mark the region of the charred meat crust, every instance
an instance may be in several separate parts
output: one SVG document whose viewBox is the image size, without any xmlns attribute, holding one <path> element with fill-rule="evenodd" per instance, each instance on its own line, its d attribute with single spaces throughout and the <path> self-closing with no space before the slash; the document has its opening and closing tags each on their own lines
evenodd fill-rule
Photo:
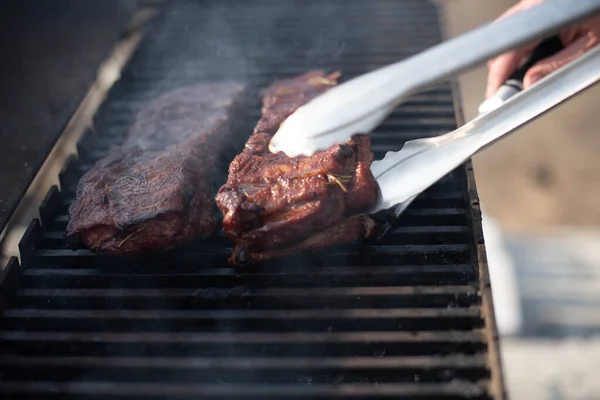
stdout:
<svg viewBox="0 0 600 400">
<path fill-rule="evenodd" d="M 289 158 L 282 153 L 272 154 L 268 148 L 269 141 L 284 120 L 302 105 L 337 84 L 338 73 L 328 75 L 321 71 L 313 71 L 294 78 L 273 83 L 263 93 L 262 115 L 244 149 L 230 164 L 227 182 L 219 191 L 216 198 L 217 204 L 223 215 L 224 232 L 238 244 L 230 261 L 236 264 L 253 261 L 258 261 L 300 249 L 319 248 L 354 240 L 367 234 L 371 229 L 359 229 L 354 218 L 348 218 L 363 212 L 375 203 L 378 193 L 378 187 L 370 171 L 373 155 L 370 149 L 370 138 L 366 135 L 356 135 L 345 144 L 336 146 L 308 157 Z M 321 243 L 316 243 L 312 238 L 316 233 Z M 346 225 L 355 229 L 335 229 Z M 323 231 L 329 231 L 330 235 L 322 236 Z"/>
<path fill-rule="evenodd" d="M 151 102 L 148 107 L 140 112 L 123 145 L 113 150 L 82 177 L 78 185 L 76 198 L 69 210 L 69 220 L 66 235 L 76 239 L 95 252 L 121 255 L 153 252 L 171 248 L 197 237 L 212 234 L 218 226 L 213 193 L 224 180 L 219 180 L 218 168 L 223 154 L 231 144 L 232 127 L 231 123 L 244 88 L 236 83 L 209 83 L 178 89 L 163 95 Z"/>
<path fill-rule="evenodd" d="M 259 252 L 253 252 L 251 248 L 243 244 L 236 245 L 229 260 L 230 264 L 241 265 L 251 262 L 263 262 L 274 258 L 292 255 L 301 251 L 312 251 L 324 249 L 334 246 L 358 241 L 372 236 L 376 230 L 377 226 L 376 221 L 369 216 L 364 214 L 349 217 L 344 219 L 338 224 L 331 227 L 321 232 L 316 233 L 300 243 L 287 247 Z"/>
</svg>

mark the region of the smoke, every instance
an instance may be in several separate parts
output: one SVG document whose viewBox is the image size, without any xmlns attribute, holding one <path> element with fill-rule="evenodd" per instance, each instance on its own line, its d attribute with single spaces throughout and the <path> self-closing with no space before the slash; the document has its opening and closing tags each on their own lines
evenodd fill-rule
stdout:
<svg viewBox="0 0 600 400">
<path fill-rule="evenodd" d="M 148 81 L 150 85 L 160 88 L 168 87 L 174 84 L 191 84 L 206 80 L 232 80 L 244 84 L 248 83 L 252 75 L 259 71 L 259 67 L 254 60 L 260 59 L 261 55 L 276 50 L 269 35 L 264 33 L 270 29 L 262 23 L 253 28 L 252 23 L 258 21 L 251 16 L 256 7 L 237 2 L 215 2 L 207 4 L 203 2 L 173 2 L 167 5 L 167 12 L 157 29 L 152 33 L 144 47 L 142 57 L 148 56 L 149 63 L 140 63 L 141 69 L 149 69 L 155 79 Z M 274 19 L 269 18 L 265 21 L 276 21 L 278 12 L 276 7 L 272 12 Z"/>
<path fill-rule="evenodd" d="M 252 2 L 215 1 L 211 2 L 171 1 L 166 4 L 165 12 L 157 18 L 122 76 L 119 101 L 137 106 L 126 110 L 127 117 L 121 122 L 133 122 L 136 113 L 164 93 L 205 82 L 233 81 L 246 86 L 246 99 L 235 128 L 239 134 L 232 145 L 239 151 L 252 131 L 259 114 L 259 91 L 273 81 L 303 73 L 315 68 L 330 70 L 343 68 L 346 56 L 352 48 L 366 52 L 360 46 L 369 43 L 359 40 L 352 43 L 349 39 L 368 35 L 363 25 L 355 25 L 356 16 L 351 20 L 337 17 L 343 7 L 343 2 L 273 1 L 261 2 L 260 7 Z M 215 172 L 216 181 L 222 183 L 226 180 L 228 163 L 236 153 L 232 151 Z M 310 263 L 310 256 L 300 255 L 303 262 Z M 362 13 L 369 13 L 368 6 Z M 116 100 L 114 96 L 108 102 Z"/>
<path fill-rule="evenodd" d="M 266 1 L 258 7 L 250 2 L 207 2 L 174 1 L 167 3 L 164 15 L 159 16 L 143 41 L 133 61 L 124 74 L 127 97 L 139 105 L 138 111 L 162 94 L 183 87 L 205 82 L 232 81 L 245 86 L 244 106 L 235 123 L 236 136 L 231 143 L 233 152 L 227 152 L 224 162 L 214 174 L 219 186 L 226 181 L 227 166 L 233 157 L 242 149 L 258 118 L 260 107 L 260 90 L 276 80 L 303 73 L 313 68 L 340 69 L 339 61 L 346 51 L 345 33 L 351 30 L 348 22 L 335 16 L 339 11 L 339 4 L 323 4 L 319 2 L 304 2 Z"/>
<path fill-rule="evenodd" d="M 151 60 L 150 65 L 158 65 L 162 70 L 162 75 L 155 70 L 160 79 L 154 80 L 151 84 L 162 86 L 176 81 L 185 82 L 208 79 L 233 79 L 241 83 L 259 85 L 266 81 L 301 73 L 310 68 L 327 67 L 343 55 L 347 46 L 344 36 L 352 32 L 352 25 L 336 16 L 339 11 L 339 5 L 320 2 L 299 2 L 267 1 L 258 7 L 252 2 L 174 2 L 168 5 L 168 11 L 154 35 L 145 45 L 144 51 Z"/>
</svg>

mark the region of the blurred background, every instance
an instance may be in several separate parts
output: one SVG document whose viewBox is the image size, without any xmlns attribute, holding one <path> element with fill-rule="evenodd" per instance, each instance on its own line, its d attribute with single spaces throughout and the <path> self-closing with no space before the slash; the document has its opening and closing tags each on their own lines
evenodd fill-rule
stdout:
<svg viewBox="0 0 600 400">
<path fill-rule="evenodd" d="M 560 399 L 579 400 L 600 399 L 600 383 L 598 369 L 600 361 L 600 160 L 597 156 L 600 146 L 600 115 L 597 111 L 600 87 L 595 86 L 474 157 L 477 184 L 484 213 L 484 227 L 496 312 L 502 336 L 501 348 L 508 391 L 512 399 Z M 447 35 L 454 36 L 494 19 L 518 1 L 445 0 L 439 2 L 444 11 Z M 484 96 L 487 68 L 483 66 L 461 77 L 460 84 L 464 112 L 467 120 L 473 118 Z"/>
</svg>

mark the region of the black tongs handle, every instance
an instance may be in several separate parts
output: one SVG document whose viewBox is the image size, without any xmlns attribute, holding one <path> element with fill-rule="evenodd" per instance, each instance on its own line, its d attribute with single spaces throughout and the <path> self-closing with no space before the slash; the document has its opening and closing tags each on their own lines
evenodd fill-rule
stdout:
<svg viewBox="0 0 600 400">
<path fill-rule="evenodd" d="M 542 41 L 529 55 L 521 64 L 519 68 L 508 78 L 505 84 L 516 84 L 519 86 L 519 90 L 522 90 L 523 80 L 528 70 L 538 62 L 555 54 L 564 49 L 564 47 L 558 36 L 552 36 Z"/>
<path fill-rule="evenodd" d="M 483 114 L 491 111 L 502 105 L 507 100 L 519 92 L 523 90 L 523 80 L 528 70 L 538 62 L 555 54 L 565 48 L 558 36 L 553 36 L 543 40 L 525 59 L 517 69 L 492 96 L 484 101 L 479 108 L 479 113 Z"/>
</svg>

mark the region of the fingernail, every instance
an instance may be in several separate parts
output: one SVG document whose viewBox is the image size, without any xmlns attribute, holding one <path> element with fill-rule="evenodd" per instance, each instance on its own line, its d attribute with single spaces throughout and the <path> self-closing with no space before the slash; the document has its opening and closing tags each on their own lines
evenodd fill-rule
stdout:
<svg viewBox="0 0 600 400">
<path fill-rule="evenodd" d="M 494 93 L 493 87 L 490 85 L 489 84 L 486 88 L 485 98 L 487 99 L 487 98 L 491 97 Z"/>
<path fill-rule="evenodd" d="M 538 73 L 539 74 L 534 74 L 530 77 L 530 81 L 529 84 L 531 85 L 535 83 L 543 78 L 543 75 Z"/>
</svg>

